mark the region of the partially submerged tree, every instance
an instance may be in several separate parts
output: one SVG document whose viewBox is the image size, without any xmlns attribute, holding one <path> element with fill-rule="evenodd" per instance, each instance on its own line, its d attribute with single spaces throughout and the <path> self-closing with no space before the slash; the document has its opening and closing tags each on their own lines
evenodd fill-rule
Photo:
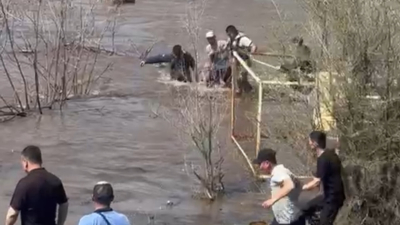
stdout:
<svg viewBox="0 0 400 225">
<path fill-rule="evenodd" d="M 173 96 L 174 100 L 172 104 L 166 107 L 163 107 L 162 114 L 165 119 L 176 128 L 178 133 L 182 135 L 183 142 L 191 141 L 189 146 L 201 157 L 200 160 L 204 166 L 196 165 L 190 162 L 192 166 L 185 168 L 190 171 L 200 184 L 203 190 L 203 196 L 211 200 L 215 199 L 219 193 L 224 190 L 224 186 L 222 180 L 224 176 L 222 166 L 224 159 L 220 151 L 221 146 L 218 140 L 219 129 L 222 122 L 226 115 L 228 106 L 228 101 L 225 93 L 212 91 L 201 91 L 197 88 L 188 88 L 183 86 L 181 90 L 174 91 Z"/>
<path fill-rule="evenodd" d="M 204 197 L 213 200 L 225 189 L 222 180 L 224 176 L 222 166 L 224 159 L 221 154 L 220 149 L 220 145 L 217 138 L 220 125 L 227 112 L 228 102 L 224 93 L 198 88 L 200 87 L 197 83 L 192 86 L 187 86 L 173 94 L 174 102 L 172 106 L 173 109 L 166 110 L 166 116 L 167 120 L 171 121 L 184 136 L 184 140 L 190 139 L 191 145 L 199 155 L 204 166 L 191 166 L 190 169 L 197 180 L 200 183 L 203 190 Z M 200 61 L 199 45 L 201 26 L 207 0 L 197 0 L 188 2 L 186 15 L 183 21 L 185 30 L 188 34 L 190 43 L 193 50 L 196 63 Z M 199 82 L 199 72 L 197 64 L 191 80 Z"/>
<path fill-rule="evenodd" d="M 100 44 L 107 32 L 115 30 L 115 17 L 111 20 L 107 20 L 104 27 L 98 24 L 102 21 L 96 21 L 95 10 L 100 1 L 91 1 L 87 6 L 71 0 L 52 1 L 48 0 L 32 1 L 18 1 L 0 0 L 0 18 L 3 28 L 0 34 L 1 45 L 0 60 L 5 77 L 15 98 L 15 103 L 9 94 L 0 93 L 4 107 L 7 111 L 0 111 L 0 115 L 25 115 L 27 110 L 38 109 L 41 114 L 43 108 L 51 108 L 58 102 L 61 108 L 65 100 L 72 97 L 90 94 L 94 84 L 112 65 L 108 64 L 99 70 L 97 66 L 100 55 L 103 51 Z"/>
<path fill-rule="evenodd" d="M 200 50 L 199 42 L 202 37 L 200 33 L 201 31 L 201 26 L 208 0 L 190 0 L 187 5 L 186 12 L 185 16 L 183 20 L 183 26 L 188 35 L 191 46 L 194 52 L 194 58 L 197 64 L 200 62 Z M 193 80 L 199 81 L 200 72 L 197 65 L 195 69 L 192 79 Z"/>
</svg>

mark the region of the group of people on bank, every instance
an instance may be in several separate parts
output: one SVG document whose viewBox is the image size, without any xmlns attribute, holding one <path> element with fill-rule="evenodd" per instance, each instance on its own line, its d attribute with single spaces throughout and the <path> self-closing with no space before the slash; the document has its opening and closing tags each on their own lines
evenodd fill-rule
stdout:
<svg viewBox="0 0 400 225">
<path fill-rule="evenodd" d="M 36 146 L 27 146 L 21 153 L 21 164 L 23 169 L 27 174 L 24 178 L 20 179 L 15 188 L 6 217 L 5 225 L 14 225 L 19 217 L 22 225 L 64 225 L 68 214 L 68 199 L 62 182 L 59 178 L 42 167 L 42 157 L 41 150 Z M 84 216 L 79 220 L 79 225 L 130 225 L 128 218 L 124 215 L 115 211 L 111 208 L 111 204 L 114 199 L 114 193 L 113 188 L 109 182 L 101 181 L 96 184 L 93 189 L 92 198 L 94 205 L 94 212 Z"/>
<path fill-rule="evenodd" d="M 230 58 L 233 50 L 237 51 L 241 57 L 247 64 L 249 66 L 251 66 L 250 55 L 256 52 L 257 48 L 251 39 L 241 32 L 233 25 L 229 25 L 225 30 L 228 37 L 227 40 L 223 39 L 218 39 L 213 31 L 208 31 L 205 36 L 207 40 L 208 44 L 205 49 L 207 55 L 207 59 L 205 63 L 203 72 L 206 72 L 205 81 L 208 87 L 224 84 L 225 87 L 230 87 L 232 80 L 232 70 L 230 62 Z M 170 73 L 171 79 L 183 82 L 200 82 L 199 74 L 191 73 L 195 71 L 196 65 L 196 61 L 190 53 L 182 49 L 181 45 L 174 45 L 170 54 L 162 54 L 146 58 L 141 62 L 141 66 L 147 64 L 170 63 Z M 243 91 L 248 92 L 252 90 L 252 88 L 247 78 L 247 71 L 243 70 L 240 77 L 237 82 L 238 91 L 239 93 Z"/>
<path fill-rule="evenodd" d="M 341 174 L 342 170 L 341 160 L 334 149 L 326 149 L 326 133 L 318 131 L 312 131 L 309 136 L 309 145 L 316 153 L 318 157 L 317 162 L 317 167 L 312 180 L 302 186 L 294 174 L 282 164 L 278 164 L 275 151 L 271 149 L 261 149 L 253 163 L 259 165 L 260 169 L 270 175 L 271 197 L 261 204 L 265 208 L 272 208 L 274 218 L 271 225 L 305 225 L 307 220 L 309 225 L 333 225 L 339 211 L 343 205 L 345 200 L 345 195 L 344 186 Z M 299 201 L 299 196 L 302 191 L 308 191 L 319 187 L 322 186 L 323 200 L 311 201 L 305 206 L 300 206 Z"/>
<path fill-rule="evenodd" d="M 311 147 L 318 155 L 316 171 L 312 180 L 308 183 L 302 186 L 294 174 L 283 165 L 278 163 L 275 151 L 269 148 L 260 150 L 253 163 L 259 165 L 260 169 L 270 175 L 271 197 L 261 204 L 263 208 L 272 208 L 274 218 L 271 225 L 305 225 L 307 220 L 310 225 L 332 225 L 345 200 L 344 186 L 341 176 L 342 164 L 335 150 L 326 149 L 326 134 L 319 131 L 312 131 L 309 136 L 309 143 Z M 68 212 L 68 198 L 61 180 L 57 177 L 42 167 L 42 159 L 41 150 L 36 146 L 27 146 L 21 153 L 21 165 L 27 175 L 18 182 L 12 196 L 6 218 L 5 225 L 14 225 L 20 215 L 21 225 L 64 225 Z M 129 219 L 124 215 L 113 210 L 110 205 L 114 199 L 114 192 L 110 183 L 103 181 L 96 183 L 93 189 L 92 198 L 94 205 L 94 212 L 84 216 L 79 220 L 79 225 L 130 225 Z M 299 196 L 301 192 L 320 187 L 322 184 L 323 200 L 311 203 L 305 208 L 299 206 Z"/>
</svg>

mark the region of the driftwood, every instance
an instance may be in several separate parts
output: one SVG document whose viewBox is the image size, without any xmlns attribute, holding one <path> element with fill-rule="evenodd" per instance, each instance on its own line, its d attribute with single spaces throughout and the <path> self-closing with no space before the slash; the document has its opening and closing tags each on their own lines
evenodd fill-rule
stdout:
<svg viewBox="0 0 400 225">
<path fill-rule="evenodd" d="M 137 1 L 133 0 L 113 0 L 113 4 L 115 5 L 119 5 L 127 3 L 133 3 L 133 4 Z"/>
<path fill-rule="evenodd" d="M 13 116 L 26 117 L 27 113 L 25 112 L 10 112 L 12 111 L 8 112 L 0 111 L 0 117 L 3 116 Z"/>
</svg>

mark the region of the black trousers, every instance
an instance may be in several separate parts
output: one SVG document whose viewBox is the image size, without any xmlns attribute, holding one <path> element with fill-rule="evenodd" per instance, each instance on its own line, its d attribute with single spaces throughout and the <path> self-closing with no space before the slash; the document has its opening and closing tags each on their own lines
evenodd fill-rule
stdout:
<svg viewBox="0 0 400 225">
<path fill-rule="evenodd" d="M 305 214 L 303 214 L 306 219 L 306 220 L 308 223 L 308 225 L 320 225 L 320 216 L 322 208 L 322 206 L 316 205 L 302 212 Z"/>
<path fill-rule="evenodd" d="M 320 214 L 320 225 L 333 225 L 334 222 L 340 209 L 343 205 L 343 204 L 328 203 L 324 203 Z"/>
</svg>

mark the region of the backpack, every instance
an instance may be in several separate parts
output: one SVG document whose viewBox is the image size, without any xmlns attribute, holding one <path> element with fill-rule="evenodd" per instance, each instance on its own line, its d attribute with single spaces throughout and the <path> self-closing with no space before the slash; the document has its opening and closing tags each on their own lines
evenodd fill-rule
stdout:
<svg viewBox="0 0 400 225">
<path fill-rule="evenodd" d="M 245 35 L 241 35 L 240 37 L 236 39 L 236 46 L 233 46 L 233 42 L 235 42 L 231 40 L 229 44 L 230 49 L 233 50 L 234 50 L 238 52 L 239 56 L 245 61 L 250 59 L 249 55 L 242 52 L 248 52 L 248 49 L 245 47 L 239 47 L 239 44 L 242 37 L 248 37 Z M 237 51 L 239 49 L 240 50 L 242 51 Z"/>
</svg>

